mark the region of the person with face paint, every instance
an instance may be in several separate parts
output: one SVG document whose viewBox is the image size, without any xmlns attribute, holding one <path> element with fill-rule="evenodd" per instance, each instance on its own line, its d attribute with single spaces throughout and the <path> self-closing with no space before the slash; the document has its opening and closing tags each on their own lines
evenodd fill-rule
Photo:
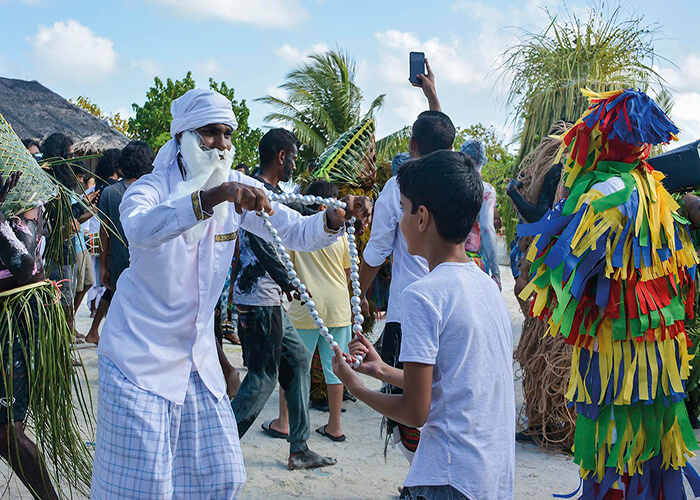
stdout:
<svg viewBox="0 0 700 500">
<path fill-rule="evenodd" d="M 120 220 L 129 245 L 130 266 L 120 275 L 98 346 L 99 380 L 96 446 L 91 499 L 134 498 L 147 499 L 196 498 L 232 499 L 238 497 L 246 478 L 234 414 L 226 394 L 226 382 L 219 362 L 214 331 L 214 311 L 232 259 L 239 227 L 258 235 L 269 235 L 257 213 L 264 210 L 287 248 L 311 251 L 329 245 L 342 235 L 345 221 L 354 216 L 366 221 L 372 213 L 368 198 L 346 196 L 347 209 L 331 209 L 308 218 L 267 198 L 263 184 L 232 169 L 234 153 L 230 138 L 237 125 L 230 100 L 212 90 L 194 89 L 172 102 L 171 140 L 158 151 L 153 171 L 137 180 L 126 192 L 120 205 Z"/>
</svg>

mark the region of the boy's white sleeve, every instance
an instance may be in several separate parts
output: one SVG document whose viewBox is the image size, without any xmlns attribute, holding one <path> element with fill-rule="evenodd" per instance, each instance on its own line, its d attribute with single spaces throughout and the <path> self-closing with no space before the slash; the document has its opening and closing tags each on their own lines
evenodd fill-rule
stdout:
<svg viewBox="0 0 700 500">
<path fill-rule="evenodd" d="M 439 336 L 442 326 L 441 315 L 437 308 L 424 296 L 408 287 L 401 295 L 401 304 L 402 318 L 401 322 L 402 338 L 400 356 L 400 362 L 413 362 L 432 365 L 436 363 L 439 346 Z"/>
</svg>

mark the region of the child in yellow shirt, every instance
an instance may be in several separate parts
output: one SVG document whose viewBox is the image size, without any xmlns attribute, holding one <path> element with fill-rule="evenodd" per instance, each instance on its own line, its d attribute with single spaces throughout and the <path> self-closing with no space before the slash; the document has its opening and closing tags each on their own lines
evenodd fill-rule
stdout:
<svg viewBox="0 0 700 500">
<path fill-rule="evenodd" d="M 351 267 L 348 241 L 344 236 L 328 247 L 312 252 L 290 252 L 295 269 L 299 278 L 308 288 L 316 305 L 316 309 L 336 341 L 345 351 L 351 339 L 351 311 L 348 281 Z M 330 413 L 328 423 L 315 431 L 334 441 L 345 441 L 340 419 L 343 396 L 343 384 L 332 371 L 332 360 L 334 353 L 327 342 L 322 338 L 307 310 L 300 301 L 294 300 L 291 305 L 288 314 L 301 339 L 311 353 L 318 347 L 328 390 L 329 409 Z M 337 186 L 325 181 L 316 181 L 309 185 L 304 194 L 329 198 L 337 198 L 339 194 Z M 323 211 L 326 207 L 322 205 L 311 205 L 319 211 Z"/>
</svg>

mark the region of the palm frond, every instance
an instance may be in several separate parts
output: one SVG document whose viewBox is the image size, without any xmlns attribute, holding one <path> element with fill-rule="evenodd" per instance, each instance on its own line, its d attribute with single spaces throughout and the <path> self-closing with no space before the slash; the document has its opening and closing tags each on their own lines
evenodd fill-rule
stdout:
<svg viewBox="0 0 700 500">
<path fill-rule="evenodd" d="M 316 178 L 320 178 L 336 184 L 344 185 L 353 188 L 359 188 L 369 191 L 373 191 L 376 171 L 376 151 L 374 137 L 374 122 L 371 118 L 343 134 L 317 159 L 317 168 L 312 175 Z"/>
<path fill-rule="evenodd" d="M 298 67 L 289 73 L 280 88 L 285 90 L 287 96 L 284 100 L 269 96 L 255 100 L 271 105 L 276 111 L 265 116 L 265 121 L 277 123 L 289 127 L 303 143 L 300 154 L 304 160 L 310 160 L 323 152 L 326 147 L 341 136 L 346 131 L 372 117 L 376 111 L 383 104 L 384 96 L 380 95 L 371 102 L 367 113 L 363 116 L 361 112 L 362 92 L 355 83 L 356 65 L 353 59 L 344 51 L 338 49 L 319 54 L 314 54 Z"/>
<path fill-rule="evenodd" d="M 408 152 L 408 145 L 411 134 L 411 126 L 407 126 L 378 140 L 376 144 L 377 152 L 377 156 L 380 161 L 391 161 L 395 155 L 401 152 Z"/>
</svg>

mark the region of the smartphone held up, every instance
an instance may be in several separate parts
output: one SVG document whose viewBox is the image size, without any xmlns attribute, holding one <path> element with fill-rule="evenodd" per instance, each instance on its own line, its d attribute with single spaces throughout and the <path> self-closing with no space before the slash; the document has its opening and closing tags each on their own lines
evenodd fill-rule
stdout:
<svg viewBox="0 0 700 500">
<path fill-rule="evenodd" d="M 425 57 L 425 53 L 421 52 L 410 52 L 409 57 L 409 81 L 414 84 L 422 85 L 421 81 L 418 77 L 419 73 L 420 74 L 426 75 Z"/>
</svg>

